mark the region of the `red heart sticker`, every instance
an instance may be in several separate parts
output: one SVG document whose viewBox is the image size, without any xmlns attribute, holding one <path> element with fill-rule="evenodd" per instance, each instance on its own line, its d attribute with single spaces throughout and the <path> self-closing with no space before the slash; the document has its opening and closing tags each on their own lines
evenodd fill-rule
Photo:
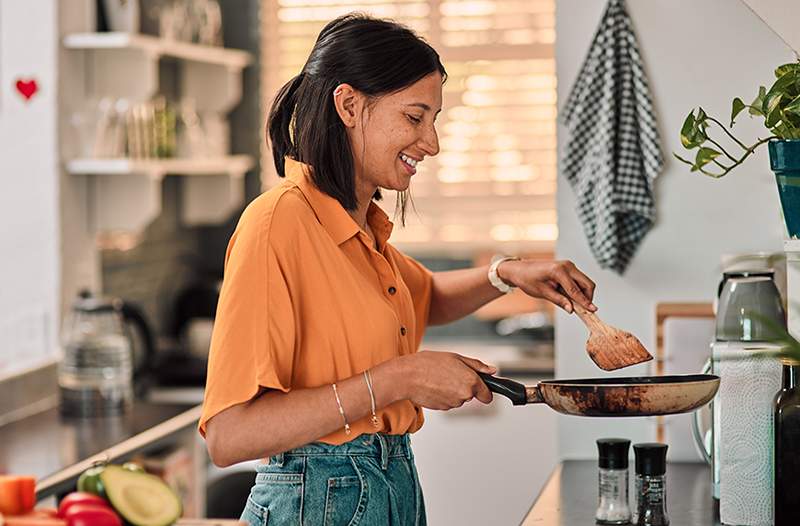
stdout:
<svg viewBox="0 0 800 526">
<path fill-rule="evenodd" d="M 38 90 L 38 86 L 35 79 L 26 80 L 22 79 L 16 80 L 16 87 L 18 91 L 26 100 L 30 100 L 33 96 Z"/>
</svg>

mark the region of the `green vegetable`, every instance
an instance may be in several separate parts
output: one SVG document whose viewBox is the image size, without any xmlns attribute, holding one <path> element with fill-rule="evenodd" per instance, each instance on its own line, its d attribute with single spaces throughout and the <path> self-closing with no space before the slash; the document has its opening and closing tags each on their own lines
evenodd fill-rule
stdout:
<svg viewBox="0 0 800 526">
<path fill-rule="evenodd" d="M 158 477 L 142 472 L 132 471 L 116 465 L 108 465 L 99 475 L 108 500 L 124 520 L 134 526 L 167 526 L 175 522 L 182 515 L 182 505 L 178 496 Z"/>
<path fill-rule="evenodd" d="M 90 493 L 105 498 L 105 493 L 102 481 L 100 477 L 101 473 L 106 469 L 107 464 L 104 462 L 95 463 L 95 464 L 82 473 L 79 478 L 77 484 L 77 491 Z"/>
</svg>

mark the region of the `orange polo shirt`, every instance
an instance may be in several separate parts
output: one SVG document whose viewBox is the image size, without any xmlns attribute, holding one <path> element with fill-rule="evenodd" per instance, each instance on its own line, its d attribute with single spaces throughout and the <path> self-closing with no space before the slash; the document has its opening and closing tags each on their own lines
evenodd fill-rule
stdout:
<svg viewBox="0 0 800 526">
<path fill-rule="evenodd" d="M 206 421 L 227 408 L 251 400 L 263 388 L 283 391 L 329 385 L 391 359 L 416 352 L 427 323 L 431 298 L 432 276 L 428 270 L 387 243 L 393 225 L 377 204 L 370 203 L 367 219 L 377 241 L 377 249 L 337 200 L 318 190 L 306 172 L 308 167 L 287 157 L 285 180 L 257 198 L 246 208 L 230 240 L 226 254 L 224 279 L 217 309 L 210 350 L 207 381 L 199 430 L 204 436 Z M 422 409 L 406 399 L 378 411 L 379 427 L 376 431 L 368 416 L 351 424 L 352 435 L 346 436 L 343 429 L 319 439 L 330 444 L 341 444 L 364 433 L 401 434 L 418 430 L 423 422 Z M 336 411 L 335 403 L 317 410 Z"/>
</svg>

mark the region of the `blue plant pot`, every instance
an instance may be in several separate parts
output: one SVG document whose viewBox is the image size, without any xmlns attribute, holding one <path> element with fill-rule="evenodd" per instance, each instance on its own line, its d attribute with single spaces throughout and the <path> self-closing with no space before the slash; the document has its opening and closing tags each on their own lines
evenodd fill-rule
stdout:
<svg viewBox="0 0 800 526">
<path fill-rule="evenodd" d="M 790 238 L 800 238 L 800 140 L 773 140 L 768 143 L 769 156 L 771 168 L 776 176 L 780 199 L 783 210 L 783 214 L 787 229 Z"/>
</svg>

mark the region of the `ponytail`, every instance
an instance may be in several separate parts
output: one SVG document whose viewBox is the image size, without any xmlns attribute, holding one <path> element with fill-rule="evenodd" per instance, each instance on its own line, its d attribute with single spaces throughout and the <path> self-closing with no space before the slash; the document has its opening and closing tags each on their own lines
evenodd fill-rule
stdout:
<svg viewBox="0 0 800 526">
<path fill-rule="evenodd" d="M 296 94 L 306 74 L 301 72 L 280 89 L 270 109 L 267 126 L 269 139 L 272 144 L 272 152 L 277 173 L 281 177 L 285 177 L 285 156 L 297 158 L 296 148 L 292 138 L 294 134 L 292 121 L 296 104 Z"/>
</svg>

